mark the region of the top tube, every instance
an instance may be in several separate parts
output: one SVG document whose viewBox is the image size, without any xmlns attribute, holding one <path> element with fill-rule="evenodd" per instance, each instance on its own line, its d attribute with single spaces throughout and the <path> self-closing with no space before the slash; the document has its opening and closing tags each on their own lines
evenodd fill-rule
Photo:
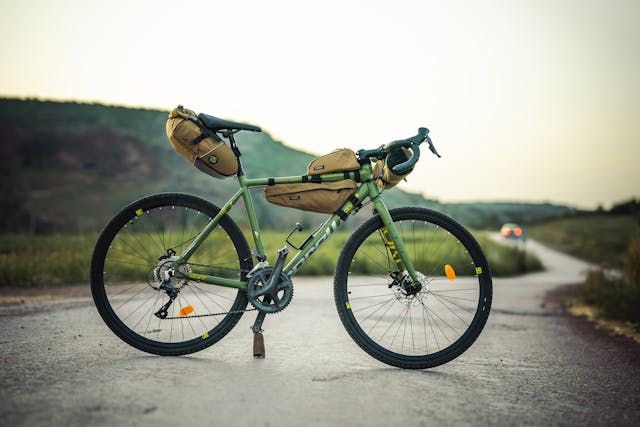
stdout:
<svg viewBox="0 0 640 427">
<path fill-rule="evenodd" d="M 283 184 L 302 183 L 310 182 L 311 183 L 334 182 L 340 181 L 346 179 L 363 182 L 372 179 L 373 175 L 370 165 L 366 167 L 368 165 L 364 165 L 359 171 L 343 172 L 318 175 L 306 175 L 281 177 L 259 178 L 254 179 L 246 178 L 244 180 L 245 184 L 249 187 Z M 356 172 L 359 172 L 359 180 L 356 179 Z"/>
</svg>

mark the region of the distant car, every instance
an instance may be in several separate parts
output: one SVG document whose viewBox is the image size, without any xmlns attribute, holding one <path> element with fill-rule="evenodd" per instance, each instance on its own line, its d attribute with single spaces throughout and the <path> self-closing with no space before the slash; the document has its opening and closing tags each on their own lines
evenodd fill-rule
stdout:
<svg viewBox="0 0 640 427">
<path fill-rule="evenodd" d="M 501 235 L 506 238 L 516 239 L 520 239 L 524 240 L 526 238 L 526 234 L 523 228 L 517 224 L 511 223 L 505 223 L 501 228 Z"/>
</svg>

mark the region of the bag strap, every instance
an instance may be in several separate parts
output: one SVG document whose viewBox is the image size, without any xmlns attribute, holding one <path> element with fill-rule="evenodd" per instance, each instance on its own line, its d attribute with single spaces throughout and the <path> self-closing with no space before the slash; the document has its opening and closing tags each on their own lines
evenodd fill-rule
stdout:
<svg viewBox="0 0 640 427">
<path fill-rule="evenodd" d="M 196 145 L 200 143 L 200 142 L 208 137 L 209 136 L 204 133 L 202 133 L 191 142 L 193 144 L 191 145 Z"/>
<path fill-rule="evenodd" d="M 222 141 L 215 132 L 213 132 L 204 126 L 198 118 L 192 116 L 188 116 L 188 120 L 192 122 L 198 126 L 202 133 L 192 141 L 192 145 L 197 145 L 205 139 L 211 137 L 214 141 L 218 142 L 222 142 Z"/>
<path fill-rule="evenodd" d="M 362 204 L 360 200 L 353 194 L 352 195 L 351 194 L 347 200 L 347 201 L 352 203 L 353 207 L 352 209 L 358 211 L 362 206 Z M 349 214 L 343 211 L 342 207 L 335 212 L 333 213 L 336 215 L 343 221 L 344 221 L 348 218 Z"/>
</svg>

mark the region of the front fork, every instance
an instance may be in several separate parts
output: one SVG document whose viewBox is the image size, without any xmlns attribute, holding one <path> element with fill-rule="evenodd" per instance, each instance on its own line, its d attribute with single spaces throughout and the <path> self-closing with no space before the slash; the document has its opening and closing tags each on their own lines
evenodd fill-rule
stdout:
<svg viewBox="0 0 640 427">
<path fill-rule="evenodd" d="M 381 230 L 383 240 L 390 253 L 397 267 L 397 271 L 401 273 L 406 271 L 406 282 L 409 278 L 412 283 L 402 283 L 402 287 L 409 293 L 417 293 L 420 289 L 421 285 L 415 268 L 400 234 L 393 220 L 389 211 L 380 198 L 375 198 L 373 202 L 377 212 L 380 216 L 384 225 Z"/>
</svg>

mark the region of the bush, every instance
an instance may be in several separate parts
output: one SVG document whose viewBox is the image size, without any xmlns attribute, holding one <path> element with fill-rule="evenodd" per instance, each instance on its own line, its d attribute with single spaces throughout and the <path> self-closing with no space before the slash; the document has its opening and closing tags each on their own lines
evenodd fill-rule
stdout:
<svg viewBox="0 0 640 427">
<path fill-rule="evenodd" d="M 630 242 L 624 256 L 624 275 L 620 277 L 616 275 L 608 275 L 602 270 L 590 271 L 580 295 L 580 300 L 586 304 L 598 306 L 600 316 L 611 319 L 629 321 L 639 324 L 636 328 L 640 328 L 640 234 L 636 234 Z"/>
<path fill-rule="evenodd" d="M 496 277 L 505 277 L 539 271 L 543 270 L 542 262 L 534 254 L 519 246 L 509 244 L 505 245 L 495 242 L 488 237 L 483 235 L 479 235 L 478 240 L 488 260 L 492 275 Z"/>
<path fill-rule="evenodd" d="M 640 233 L 637 232 L 628 245 L 625 253 L 623 267 L 624 265 L 624 274 L 628 285 L 637 289 L 640 288 Z"/>
</svg>

